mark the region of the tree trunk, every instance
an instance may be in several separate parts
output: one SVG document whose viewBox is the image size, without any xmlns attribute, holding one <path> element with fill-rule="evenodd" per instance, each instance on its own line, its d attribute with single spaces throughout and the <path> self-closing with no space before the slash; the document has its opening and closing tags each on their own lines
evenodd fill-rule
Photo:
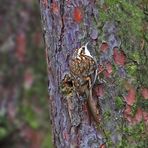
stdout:
<svg viewBox="0 0 148 148">
<path fill-rule="evenodd" d="M 103 26 L 101 32 L 100 29 L 99 10 L 99 6 L 101 3 L 94 0 L 59 0 L 55 1 L 49 0 L 40 0 L 40 4 L 44 36 L 46 48 L 46 56 L 48 69 L 49 87 L 48 85 L 50 111 L 54 146 L 60 148 L 64 147 L 71 148 L 75 147 L 86 148 L 95 148 L 109 146 L 114 147 L 120 144 L 124 134 L 123 130 L 125 125 L 123 118 L 123 108 L 125 104 L 121 98 L 123 94 L 126 95 L 119 87 L 121 86 L 120 82 L 125 80 L 126 76 L 126 72 L 124 67 L 125 61 L 125 54 L 120 49 L 121 42 L 117 36 L 117 30 L 114 22 L 107 21 Z M 99 123 L 94 120 L 87 104 L 83 96 L 78 96 L 74 89 L 70 95 L 64 90 L 69 91 L 63 85 L 66 75 L 70 73 L 69 66 L 69 61 L 75 49 L 78 48 L 89 42 L 91 51 L 97 59 L 99 78 L 98 76 L 93 89 L 93 98 L 97 104 L 97 108 L 99 109 L 99 113 L 98 117 L 101 121 Z M 126 91 L 131 91 L 132 87 L 128 85 Z M 103 37 L 100 35 L 102 30 L 103 33 Z M 114 69 L 118 71 L 113 74 Z M 103 38 L 105 42 L 101 42 Z M 112 66 L 115 62 L 116 66 Z M 100 70 L 102 66 L 104 70 Z"/>
</svg>

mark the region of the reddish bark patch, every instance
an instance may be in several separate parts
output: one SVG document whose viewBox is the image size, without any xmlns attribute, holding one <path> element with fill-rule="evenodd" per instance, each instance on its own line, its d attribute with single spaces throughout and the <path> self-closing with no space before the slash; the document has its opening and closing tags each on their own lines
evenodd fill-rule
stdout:
<svg viewBox="0 0 148 148">
<path fill-rule="evenodd" d="M 103 42 L 100 47 L 100 51 L 105 52 L 109 49 L 109 46 L 107 42 Z"/>
<path fill-rule="evenodd" d="M 143 99 L 148 99 L 148 88 L 144 88 L 141 90 L 142 96 L 145 98 Z"/>
<path fill-rule="evenodd" d="M 124 111 L 124 116 L 126 120 L 130 123 L 134 125 L 140 122 L 141 120 L 142 122 L 143 117 L 143 113 L 141 109 L 142 108 L 138 108 L 135 115 L 133 117 L 132 115 L 132 111 L 131 106 L 127 105 L 126 106 L 126 107 Z"/>
<path fill-rule="evenodd" d="M 124 112 L 125 113 L 131 116 L 132 114 L 131 110 L 132 112 L 131 107 L 130 105 L 126 105 Z"/>
<path fill-rule="evenodd" d="M 136 113 L 133 119 L 133 124 L 136 124 L 140 122 L 141 120 L 142 122 L 143 114 L 143 113 L 141 109 L 142 108 L 138 108 Z"/>
<path fill-rule="evenodd" d="M 114 48 L 113 53 L 113 58 L 114 60 L 117 65 L 124 66 L 125 64 L 126 57 L 123 51 L 120 51 L 119 53 L 118 48 Z"/>
<path fill-rule="evenodd" d="M 106 148 L 105 144 L 102 144 L 98 147 L 101 148 Z"/>
<path fill-rule="evenodd" d="M 80 23 L 82 21 L 83 17 L 82 9 L 78 7 L 75 7 L 73 13 L 73 17 L 74 21 L 77 21 L 75 22 Z"/>
<path fill-rule="evenodd" d="M 126 103 L 129 105 L 133 105 L 135 103 L 136 99 L 136 92 L 134 88 L 130 88 L 128 91 L 128 94 L 125 98 Z"/>
<path fill-rule="evenodd" d="M 104 69 L 103 65 L 98 65 L 98 74 L 99 74 L 104 71 L 105 67 Z"/>
<path fill-rule="evenodd" d="M 54 14 L 57 14 L 59 11 L 59 7 L 57 3 L 56 2 L 52 2 L 54 3 L 51 3 L 51 9 Z"/>
<path fill-rule="evenodd" d="M 107 62 L 105 66 L 108 73 L 111 74 L 113 70 L 112 71 L 112 67 L 111 63 L 108 62 L 108 64 Z"/>
<path fill-rule="evenodd" d="M 86 112 L 88 111 L 87 104 L 85 102 L 82 107 L 83 111 Z"/>
<path fill-rule="evenodd" d="M 144 112 L 143 110 L 143 118 L 146 125 L 148 125 L 148 112 Z"/>
<path fill-rule="evenodd" d="M 95 87 L 95 93 L 97 97 L 101 97 L 104 96 L 104 88 L 102 84 L 101 84 Z"/>
<path fill-rule="evenodd" d="M 124 116 L 130 123 L 131 121 L 132 114 L 131 111 L 131 106 L 127 105 L 126 106 L 124 112 Z"/>
<path fill-rule="evenodd" d="M 69 135 L 66 130 L 65 132 L 64 130 L 63 135 L 64 140 L 68 141 L 69 139 Z"/>
<path fill-rule="evenodd" d="M 102 74 L 104 74 L 105 78 L 108 78 L 112 75 L 106 70 L 102 72 L 104 73 Z"/>
</svg>

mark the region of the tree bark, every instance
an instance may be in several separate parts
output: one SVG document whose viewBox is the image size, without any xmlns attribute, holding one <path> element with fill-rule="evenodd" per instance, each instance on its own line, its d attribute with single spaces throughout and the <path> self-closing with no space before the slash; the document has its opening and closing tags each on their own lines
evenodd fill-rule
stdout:
<svg viewBox="0 0 148 148">
<path fill-rule="evenodd" d="M 62 148 L 63 147 L 71 148 L 75 147 L 86 148 L 96 148 L 105 146 L 105 143 L 114 147 L 121 142 L 123 135 L 123 127 L 125 123 L 123 119 L 123 108 L 117 108 L 116 103 L 116 97 L 122 95 L 121 91 L 118 87 L 118 81 L 116 81 L 116 75 L 110 76 L 105 80 L 100 77 L 93 88 L 93 96 L 97 102 L 98 107 L 100 110 L 99 116 L 100 120 L 100 123 L 96 123 L 91 116 L 91 114 L 89 113 L 87 104 L 78 97 L 76 92 L 69 96 L 67 96 L 63 93 L 61 89 L 63 81 L 65 77 L 69 72 L 69 59 L 71 58 L 73 51 L 77 48 L 79 48 L 87 42 L 89 41 L 91 45 L 90 48 L 97 60 L 98 66 L 105 64 L 110 66 L 110 63 L 113 63 L 113 53 L 115 48 L 120 48 L 120 41 L 116 34 L 117 34 L 117 30 L 114 22 L 106 22 L 103 27 L 104 38 L 107 44 L 107 52 L 100 52 L 99 48 L 102 42 L 102 37 L 100 36 L 100 32 L 98 28 L 99 20 L 99 3 L 94 0 L 59 0 L 55 1 L 49 0 L 40 0 L 40 5 L 42 20 L 43 29 L 46 48 L 49 84 L 48 88 L 49 92 L 49 101 L 51 118 L 52 130 L 54 145 L 56 147 Z M 126 77 L 126 73 L 124 67 L 119 65 L 117 74 L 122 80 Z M 106 65 L 107 72 L 109 72 L 104 75 L 110 74 L 111 71 L 109 71 Z M 107 94 L 102 96 L 102 93 Z M 120 64 L 122 65 L 120 60 Z"/>
<path fill-rule="evenodd" d="M 95 50 L 97 50 L 98 46 L 98 33 L 97 29 L 94 25 L 95 21 L 98 16 L 98 12 L 96 6 L 95 1 L 88 0 L 80 1 L 82 0 L 72 1 L 67 1 L 63 0 L 55 2 L 48 1 L 50 2 L 42 1 L 40 2 L 43 25 L 43 30 L 45 34 L 45 39 L 47 59 L 48 69 L 49 87 L 48 87 L 50 99 L 50 107 L 52 130 L 54 138 L 54 143 L 55 147 L 98 147 L 105 142 L 105 138 L 102 132 L 98 131 L 93 120 L 90 124 L 89 117 L 84 110 L 78 109 L 76 120 L 81 117 L 81 122 L 80 120 L 79 126 L 74 127 L 71 125 L 70 118 L 68 113 L 68 109 L 71 106 L 64 100 L 65 96 L 60 92 L 60 85 L 65 75 L 69 70 L 68 62 L 71 55 L 74 49 L 79 48 L 80 46 L 90 40 Z M 114 85 L 109 85 L 107 89 L 110 89 L 111 95 L 104 101 L 100 101 L 101 108 L 103 108 L 104 113 L 106 107 L 112 109 L 112 120 L 107 123 L 102 123 L 103 127 L 107 126 L 106 127 L 109 131 L 114 131 L 112 137 L 115 143 L 121 138 L 121 135 L 116 133 L 114 129 L 115 129 L 118 124 L 115 124 L 114 120 L 118 117 L 114 116 L 118 116 L 114 110 L 114 103 L 113 96 L 116 95 L 112 91 Z M 106 31 L 107 38 L 110 44 L 111 48 L 118 46 L 118 42 L 116 40 L 114 32 L 115 27 L 112 25 L 106 24 L 106 28 L 103 29 Z M 106 58 L 111 58 L 111 51 L 106 56 L 102 57 L 102 62 Z M 76 99 L 76 106 L 81 105 L 76 97 L 68 99 Z M 79 17 L 82 17 L 80 21 L 83 21 L 79 23 Z M 78 12 L 73 12 L 77 10 Z M 74 13 L 79 13 L 75 15 Z M 76 16 L 81 15 L 83 16 Z"/>
</svg>

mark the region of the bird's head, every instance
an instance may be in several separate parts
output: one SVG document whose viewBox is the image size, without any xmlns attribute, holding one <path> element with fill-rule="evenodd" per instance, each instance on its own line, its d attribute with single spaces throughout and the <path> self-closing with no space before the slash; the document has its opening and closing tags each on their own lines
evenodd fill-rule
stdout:
<svg viewBox="0 0 148 148">
<path fill-rule="evenodd" d="M 79 47 L 78 51 L 77 55 L 79 56 L 81 55 L 85 55 L 91 57 L 92 57 L 89 51 L 87 46 L 88 44 L 88 42 L 80 48 Z"/>
</svg>

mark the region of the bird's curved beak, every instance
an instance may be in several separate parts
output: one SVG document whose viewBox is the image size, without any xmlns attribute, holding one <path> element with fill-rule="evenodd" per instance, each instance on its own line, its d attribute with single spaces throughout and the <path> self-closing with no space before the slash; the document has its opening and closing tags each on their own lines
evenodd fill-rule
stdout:
<svg viewBox="0 0 148 148">
<path fill-rule="evenodd" d="M 88 41 L 85 45 L 86 48 L 87 46 L 89 42 Z"/>
</svg>

